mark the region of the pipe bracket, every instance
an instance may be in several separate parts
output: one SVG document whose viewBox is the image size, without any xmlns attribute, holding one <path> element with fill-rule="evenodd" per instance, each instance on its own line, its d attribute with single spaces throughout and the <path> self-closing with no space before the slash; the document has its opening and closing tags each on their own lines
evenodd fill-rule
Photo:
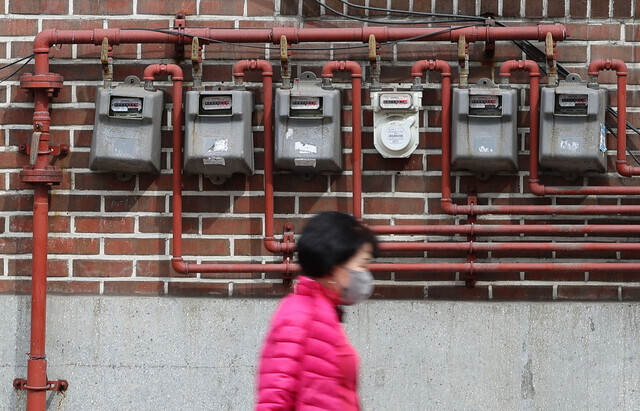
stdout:
<svg viewBox="0 0 640 411">
<path fill-rule="evenodd" d="M 31 166 L 25 166 L 20 172 L 20 178 L 21 182 L 26 183 L 37 184 L 56 185 L 61 183 L 63 179 L 63 172 L 59 167 L 53 166 L 47 166 L 44 168 L 39 168 L 37 169 Z"/>
<path fill-rule="evenodd" d="M 39 74 L 25 73 L 20 78 L 20 87 L 28 91 L 39 89 L 45 89 L 47 93 L 55 97 L 56 97 L 63 86 L 63 76 L 55 73 Z"/>
<path fill-rule="evenodd" d="M 67 390 L 69 385 L 66 380 L 62 380 L 48 381 L 46 386 L 31 386 L 27 385 L 27 380 L 18 378 L 13 380 L 13 387 L 17 390 L 40 391 L 54 391 L 63 392 Z"/>
<path fill-rule="evenodd" d="M 283 284 L 287 287 L 291 287 L 293 278 L 293 273 L 291 269 L 291 264 L 293 260 L 293 251 L 287 251 L 292 249 L 292 247 L 288 246 L 283 254 L 283 258 L 287 269 L 283 273 Z M 288 245 L 292 245 L 295 241 L 294 236 L 294 227 L 292 223 L 284 223 L 283 243 Z"/>
</svg>

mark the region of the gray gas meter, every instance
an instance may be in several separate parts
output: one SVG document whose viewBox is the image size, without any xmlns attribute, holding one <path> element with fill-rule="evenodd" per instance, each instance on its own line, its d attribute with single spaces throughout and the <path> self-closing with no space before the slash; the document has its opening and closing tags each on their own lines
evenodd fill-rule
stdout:
<svg viewBox="0 0 640 411">
<path fill-rule="evenodd" d="M 131 174 L 143 172 L 156 173 L 160 172 L 161 144 L 161 127 L 164 98 L 162 91 L 145 89 L 136 76 L 128 76 L 123 83 L 113 88 L 98 87 L 96 92 L 95 113 L 95 119 L 90 151 L 89 165 L 90 169 L 116 172 L 121 178 L 129 178 Z"/>
<path fill-rule="evenodd" d="M 419 139 L 419 111 L 422 105 L 422 92 L 371 92 L 371 101 L 373 108 L 374 132 L 374 146 L 383 157 L 390 158 L 402 158 L 410 156 L 418 145 Z"/>
<path fill-rule="evenodd" d="M 452 167 L 457 170 L 469 170 L 483 177 L 502 171 L 512 172 L 517 170 L 517 118 L 518 98 L 516 89 L 497 87 L 491 80 L 483 78 L 475 85 L 463 88 L 457 88 L 453 89 L 452 106 L 452 130 L 451 153 Z"/>
<path fill-rule="evenodd" d="M 541 87 L 539 160 L 541 167 L 562 171 L 570 178 L 582 172 L 589 171 L 605 172 L 606 168 L 606 133 L 605 126 L 606 90 L 597 88 L 597 84 L 588 86 L 577 74 L 571 74 L 556 86 L 552 85 Z"/>
<path fill-rule="evenodd" d="M 254 170 L 253 151 L 253 141 L 251 129 L 253 106 L 253 97 L 250 91 L 237 89 L 233 90 L 225 90 L 220 89 L 208 91 L 191 91 L 186 93 L 185 106 L 185 114 L 184 170 L 188 174 L 203 174 L 219 184 L 234 173 L 252 174 Z"/>
<path fill-rule="evenodd" d="M 325 89 L 313 73 L 305 71 L 300 78 L 295 80 L 291 88 L 280 88 L 276 90 L 275 103 L 275 121 L 274 162 L 276 166 L 303 174 L 313 174 L 325 171 L 342 171 L 342 143 L 340 125 L 341 106 L 340 101 L 340 91 L 330 87 Z"/>
</svg>

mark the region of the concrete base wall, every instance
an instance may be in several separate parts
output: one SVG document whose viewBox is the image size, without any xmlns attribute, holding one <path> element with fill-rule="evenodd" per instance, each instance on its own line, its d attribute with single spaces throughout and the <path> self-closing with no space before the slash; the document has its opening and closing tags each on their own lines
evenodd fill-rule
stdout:
<svg viewBox="0 0 640 411">
<path fill-rule="evenodd" d="M 613 303 L 492 303 L 411 301 L 371 301 L 349 310 L 345 324 L 351 339 L 362 356 L 361 391 L 363 410 L 477 409 L 640 409 L 640 304 Z M 48 300 L 47 347 L 49 380 L 66 379 L 70 386 L 65 398 L 50 393 L 49 410 L 177 409 L 250 410 L 253 404 L 256 357 L 276 300 L 50 296 Z M 14 377 L 26 378 L 26 354 L 29 350 L 29 297 L 0 295 L 0 410 L 25 409 L 25 392 L 20 400 L 12 385 Z"/>
</svg>

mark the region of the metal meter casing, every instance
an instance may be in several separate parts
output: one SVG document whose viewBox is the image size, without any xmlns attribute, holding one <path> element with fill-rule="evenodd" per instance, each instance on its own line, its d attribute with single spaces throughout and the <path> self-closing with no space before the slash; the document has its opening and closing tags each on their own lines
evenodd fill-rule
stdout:
<svg viewBox="0 0 640 411">
<path fill-rule="evenodd" d="M 422 105 L 422 92 L 413 92 L 404 91 L 400 92 L 371 92 L 371 101 L 373 108 L 374 134 L 374 146 L 383 157 L 390 158 L 405 158 L 411 155 L 418 145 L 419 141 L 419 111 Z"/>
<path fill-rule="evenodd" d="M 89 165 L 90 169 L 116 172 L 124 175 L 143 172 L 156 173 L 160 172 L 161 154 L 161 127 L 164 98 L 163 92 L 159 90 L 148 90 L 144 88 L 136 76 L 128 76 L 123 83 L 111 89 L 100 87 L 96 89 L 95 112 L 95 118 L 90 151 Z"/>
<path fill-rule="evenodd" d="M 602 172 L 606 171 L 606 131 L 605 127 L 606 93 L 605 89 L 591 88 L 576 74 L 572 74 L 555 86 L 545 86 L 541 88 L 539 162 L 541 167 L 572 173 L 581 173 L 587 171 L 593 171 Z"/>
<path fill-rule="evenodd" d="M 452 130 L 451 153 L 452 168 L 459 170 L 465 169 L 484 176 L 503 171 L 512 172 L 517 170 L 517 129 L 518 95 L 515 89 L 498 87 L 490 80 L 483 77 L 478 83 L 467 88 L 454 88 L 452 99 Z"/>
<path fill-rule="evenodd" d="M 209 177 L 229 177 L 234 173 L 253 174 L 254 168 L 253 141 L 251 125 L 253 109 L 253 96 L 250 91 L 242 90 L 214 90 L 210 91 L 191 91 L 186 93 L 185 110 L 184 171 L 189 174 L 202 174 Z"/>
<path fill-rule="evenodd" d="M 295 81 L 290 89 L 280 88 L 276 90 L 275 101 L 275 118 L 274 163 L 278 167 L 304 174 L 311 174 L 327 171 L 337 172 L 342 170 L 342 146 L 340 117 L 341 113 L 340 91 L 332 88 L 323 88 L 320 82 L 312 72 L 305 72 Z"/>
</svg>

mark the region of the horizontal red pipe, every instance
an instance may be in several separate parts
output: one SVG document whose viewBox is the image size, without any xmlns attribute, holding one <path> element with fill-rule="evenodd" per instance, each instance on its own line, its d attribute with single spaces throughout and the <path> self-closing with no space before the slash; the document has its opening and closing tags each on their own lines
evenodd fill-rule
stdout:
<svg viewBox="0 0 640 411">
<path fill-rule="evenodd" d="M 467 252 L 471 254 L 477 252 L 502 251 L 519 251 L 523 252 L 532 251 L 584 251 L 589 252 L 612 251 L 618 251 L 635 252 L 640 251 L 640 243 L 595 243 L 533 242 L 498 242 L 494 243 L 478 242 L 415 242 L 411 243 L 395 242 L 388 242 L 386 243 L 380 243 L 379 247 L 381 251 L 454 251 Z"/>
<path fill-rule="evenodd" d="M 388 235 L 392 234 L 403 235 L 438 235 L 443 236 L 447 235 L 482 236 L 501 236 L 522 234 L 529 235 L 595 235 L 624 236 L 640 234 L 640 225 L 548 225 L 544 224 L 532 225 L 475 225 L 410 225 L 388 226 L 368 226 L 374 233 L 380 235 Z"/>
<path fill-rule="evenodd" d="M 466 273 L 470 272 L 479 273 L 513 272 L 518 271 L 523 272 L 543 272 L 552 271 L 575 272 L 640 272 L 640 263 L 453 263 L 449 264 L 447 263 L 429 264 L 425 263 L 405 264 L 388 264 L 377 263 L 367 265 L 370 270 L 375 272 L 384 271 L 386 272 L 391 271 L 400 272 L 415 271 L 429 273 L 457 272 Z"/>
</svg>

